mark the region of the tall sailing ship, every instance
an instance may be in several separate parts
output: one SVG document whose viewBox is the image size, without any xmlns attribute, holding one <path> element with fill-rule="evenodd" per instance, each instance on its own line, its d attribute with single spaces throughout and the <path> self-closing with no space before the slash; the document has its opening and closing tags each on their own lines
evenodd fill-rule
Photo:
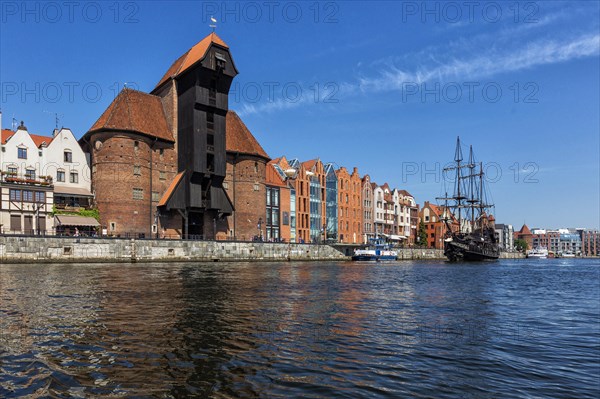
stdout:
<svg viewBox="0 0 600 399">
<path fill-rule="evenodd" d="M 494 260 L 498 259 L 500 251 L 495 231 L 493 215 L 488 212 L 495 206 L 487 201 L 487 194 L 482 163 L 475 162 L 472 146 L 470 146 L 468 163 L 463 162 L 463 156 L 459 137 L 458 136 L 453 165 L 444 169 L 444 175 L 454 172 L 454 191 L 452 196 L 446 196 L 438 199 L 444 202 L 445 210 L 443 219 L 447 229 L 444 241 L 444 253 L 450 262 Z"/>
</svg>

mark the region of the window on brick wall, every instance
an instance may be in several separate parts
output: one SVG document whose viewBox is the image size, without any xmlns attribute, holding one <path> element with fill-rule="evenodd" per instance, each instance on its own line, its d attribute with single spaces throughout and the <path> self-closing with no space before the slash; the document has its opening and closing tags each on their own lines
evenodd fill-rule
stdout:
<svg viewBox="0 0 600 399">
<path fill-rule="evenodd" d="M 164 171 L 160 171 L 159 174 L 159 179 L 162 180 L 166 180 L 166 173 Z"/>
<path fill-rule="evenodd" d="M 141 166 L 139 165 L 134 165 L 133 170 L 133 174 L 137 176 L 140 176 L 141 174 Z"/>
<path fill-rule="evenodd" d="M 161 199 L 159 197 L 159 192 L 153 191 L 152 194 L 152 200 L 153 202 L 157 202 Z"/>
<path fill-rule="evenodd" d="M 133 188 L 133 190 L 132 195 L 134 200 L 142 200 L 143 198 L 143 189 L 137 188 Z"/>
</svg>

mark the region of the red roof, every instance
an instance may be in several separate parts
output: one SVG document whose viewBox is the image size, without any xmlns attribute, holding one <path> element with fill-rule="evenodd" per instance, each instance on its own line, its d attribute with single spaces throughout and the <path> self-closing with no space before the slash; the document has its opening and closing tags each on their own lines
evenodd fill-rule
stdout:
<svg viewBox="0 0 600 399">
<path fill-rule="evenodd" d="M 88 133 L 96 131 L 105 130 L 136 132 L 170 142 L 175 142 L 168 126 L 161 100 L 159 97 L 139 91 L 126 88 L 124 88 L 90 129 Z"/>
<path fill-rule="evenodd" d="M 30 134 L 30 136 L 38 148 L 42 146 L 42 144 L 44 144 L 49 145 L 51 141 L 52 143 L 53 137 L 43 136 L 38 135 Z"/>
<path fill-rule="evenodd" d="M 258 156 L 266 159 L 270 159 L 269 157 L 262 147 L 243 122 L 235 112 L 230 110 L 227 114 L 226 119 L 226 150 L 229 152 L 234 152 Z"/>
<path fill-rule="evenodd" d="M 302 165 L 306 168 L 305 169 L 309 170 L 313 168 L 316 164 L 318 160 L 319 159 L 314 159 L 310 160 L 307 161 L 303 162 L 302 161 Z"/>
<path fill-rule="evenodd" d="M 287 187 L 284 180 L 281 176 L 276 170 L 274 166 L 274 162 L 270 161 L 272 162 L 267 163 L 266 168 L 266 173 L 265 184 L 270 186 Z"/>
<path fill-rule="evenodd" d="M 526 224 L 524 224 L 521 229 L 520 228 L 519 234 L 526 235 L 530 235 L 532 234 L 530 230 Z"/>
<path fill-rule="evenodd" d="M 399 193 L 403 195 L 403 196 L 407 196 L 415 198 L 407 191 L 405 190 L 399 190 Z"/>
<path fill-rule="evenodd" d="M 31 134 L 28 133 L 31 138 L 36 146 L 37 148 L 41 147 L 44 143 L 48 146 L 53 139 L 53 137 L 48 136 L 43 136 Z M 7 142 L 16 132 L 8 129 L 1 129 L 1 143 L 6 144 Z"/>
<path fill-rule="evenodd" d="M 172 181 L 164 194 L 158 204 L 158 208 L 159 207 L 165 206 L 184 175 L 185 171 L 184 171 L 177 174 Z"/>
<path fill-rule="evenodd" d="M 15 133 L 14 131 L 7 129 L 2 129 L 1 132 L 1 142 L 2 144 L 6 144 L 6 143 Z"/>
<path fill-rule="evenodd" d="M 217 34 L 213 32 L 200 41 L 175 61 L 168 70 L 156 86 L 157 89 L 159 87 L 164 83 L 171 78 L 178 76 L 205 57 L 207 51 L 211 44 L 216 44 L 228 49 L 227 45 Z"/>
</svg>

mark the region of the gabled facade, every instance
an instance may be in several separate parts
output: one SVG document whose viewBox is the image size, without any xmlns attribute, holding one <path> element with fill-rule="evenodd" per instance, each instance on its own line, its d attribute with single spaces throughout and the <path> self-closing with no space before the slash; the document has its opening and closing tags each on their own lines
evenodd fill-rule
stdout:
<svg viewBox="0 0 600 399">
<path fill-rule="evenodd" d="M 438 249 L 444 249 L 444 240 L 447 234 L 449 234 L 448 227 L 445 221 L 447 219 L 452 231 L 458 231 L 459 227 L 458 222 L 447 208 L 438 206 L 426 201 L 420 211 L 420 218 L 424 223 L 426 227 L 427 237 L 427 243 L 428 247 Z"/>
<path fill-rule="evenodd" d="M 273 162 L 269 162 L 266 166 L 266 176 L 265 180 L 266 194 L 265 237 L 267 241 L 272 241 L 291 242 L 291 199 L 290 195 L 291 191 L 291 187 L 287 184 L 287 177 L 283 171 Z"/>
<path fill-rule="evenodd" d="M 51 141 L 44 152 L 45 154 L 46 170 L 44 174 L 53 178 L 54 186 L 54 203 L 56 208 L 60 210 L 71 210 L 88 209 L 92 206 L 93 198 L 91 191 L 91 171 L 85 154 L 71 130 L 67 128 L 63 128 L 59 130 L 55 130 Z"/>
<path fill-rule="evenodd" d="M 11 234 L 45 234 L 53 232 L 53 219 L 51 215 L 53 204 L 53 187 L 52 177 L 46 175 L 45 152 L 48 144 L 52 141 L 52 137 L 39 136 L 30 134 L 22 122 L 16 131 L 8 130 L 1 130 L 0 161 L 1 168 L 0 189 L 0 232 Z"/>
<path fill-rule="evenodd" d="M 362 210 L 363 232 L 363 243 L 367 243 L 369 239 L 373 238 L 375 235 L 375 205 L 373 185 L 369 175 L 365 175 L 362 179 L 361 183 L 362 187 Z"/>
<path fill-rule="evenodd" d="M 345 167 L 340 167 L 337 172 L 339 179 L 339 194 L 338 198 L 339 220 L 339 241 L 343 243 L 363 243 L 363 233 L 362 229 L 363 223 L 362 182 L 356 167 L 350 174 Z"/>
</svg>

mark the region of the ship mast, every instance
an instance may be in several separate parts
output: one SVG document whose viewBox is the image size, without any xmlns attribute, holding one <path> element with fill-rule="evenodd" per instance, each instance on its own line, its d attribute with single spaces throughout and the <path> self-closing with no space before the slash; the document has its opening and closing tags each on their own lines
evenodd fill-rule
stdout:
<svg viewBox="0 0 600 399">
<path fill-rule="evenodd" d="M 472 145 L 470 145 L 469 154 L 469 162 L 470 176 L 469 180 L 470 186 L 470 192 L 471 196 L 470 200 L 471 210 L 471 218 L 470 222 L 471 226 L 471 232 L 475 231 L 475 207 L 474 205 L 476 201 L 474 197 L 475 193 L 474 192 L 474 173 L 473 173 L 475 165 L 474 164 L 474 159 Z"/>
<path fill-rule="evenodd" d="M 485 209 L 486 204 L 484 203 L 483 194 L 483 173 L 482 162 L 480 162 L 480 169 L 479 178 L 480 182 L 479 187 L 479 196 L 481 209 L 480 212 L 480 216 L 482 216 Z M 481 223 L 480 226 L 481 231 L 483 232 L 483 223 Z"/>
<path fill-rule="evenodd" d="M 458 212 L 458 228 L 460 233 L 462 231 L 461 214 L 461 203 L 462 199 L 461 194 L 461 178 L 460 174 L 461 168 L 460 162 L 462 161 L 462 151 L 460 145 L 460 139 L 461 138 L 457 137 L 457 144 L 455 152 L 456 172 L 456 196 Z"/>
</svg>

